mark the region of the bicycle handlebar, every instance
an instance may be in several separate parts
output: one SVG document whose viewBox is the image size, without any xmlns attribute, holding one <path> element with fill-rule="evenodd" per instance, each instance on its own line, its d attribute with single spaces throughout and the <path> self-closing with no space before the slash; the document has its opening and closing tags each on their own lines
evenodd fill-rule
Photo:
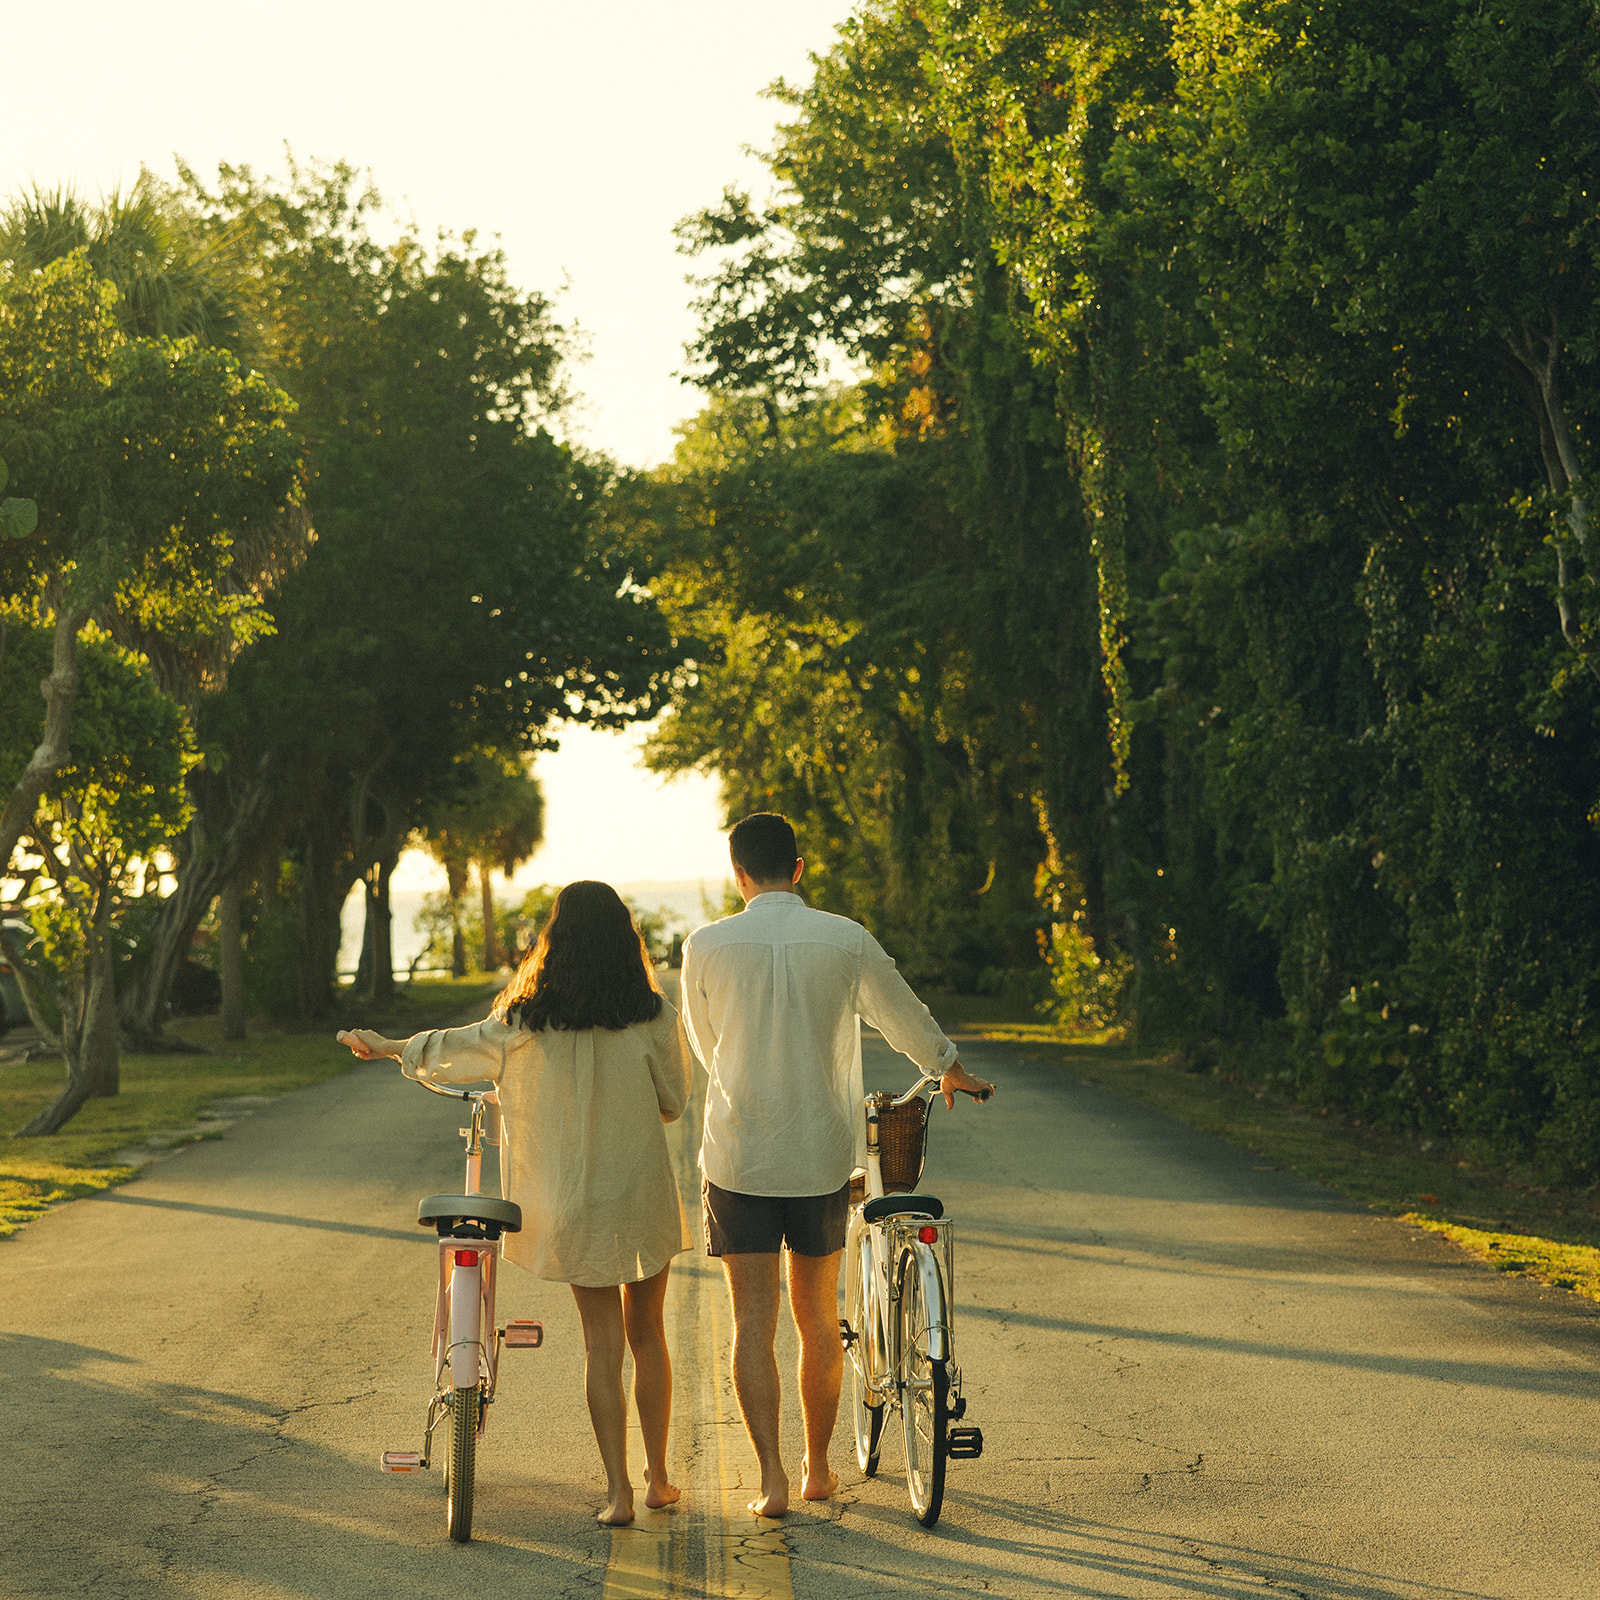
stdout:
<svg viewBox="0 0 1600 1600">
<path fill-rule="evenodd" d="M 930 1086 L 937 1088 L 941 1082 L 941 1077 L 924 1073 L 911 1088 L 900 1096 L 892 1098 L 890 1104 L 894 1107 L 902 1106 L 921 1093 L 924 1088 Z M 994 1089 L 990 1086 L 980 1090 L 971 1090 L 959 1088 L 954 1092 L 965 1094 L 980 1103 L 986 1102 L 992 1095 Z"/>
<path fill-rule="evenodd" d="M 466 1102 L 497 1100 L 494 1090 L 486 1091 L 461 1090 L 441 1087 L 423 1078 L 413 1078 L 412 1081 L 437 1094 L 452 1098 L 459 1098 Z"/>
</svg>

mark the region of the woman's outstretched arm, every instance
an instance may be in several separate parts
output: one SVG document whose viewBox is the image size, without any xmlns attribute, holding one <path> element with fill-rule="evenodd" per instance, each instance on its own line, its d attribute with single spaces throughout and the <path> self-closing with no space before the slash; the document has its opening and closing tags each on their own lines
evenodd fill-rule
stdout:
<svg viewBox="0 0 1600 1600">
<path fill-rule="evenodd" d="M 384 1058 L 400 1059 L 406 1041 L 389 1039 L 371 1030 L 356 1029 L 352 1030 L 342 1030 L 336 1034 L 336 1042 L 344 1044 L 359 1058 L 365 1060 Z"/>
</svg>

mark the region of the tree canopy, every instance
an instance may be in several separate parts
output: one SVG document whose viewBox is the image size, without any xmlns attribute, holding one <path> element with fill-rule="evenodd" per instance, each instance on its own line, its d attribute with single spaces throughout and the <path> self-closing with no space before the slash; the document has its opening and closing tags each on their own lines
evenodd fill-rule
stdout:
<svg viewBox="0 0 1600 1600">
<path fill-rule="evenodd" d="M 1595 1032 L 1596 674 L 1586 459 L 1594 426 L 1600 43 L 1591 6 L 1240 0 L 1083 5 L 1062 0 L 868 0 L 804 84 L 774 90 L 789 114 L 769 154 L 774 200 L 731 193 L 680 230 L 703 259 L 695 369 L 710 398 L 638 518 L 667 559 L 662 601 L 694 651 L 693 678 L 654 747 L 660 765 L 720 771 L 732 811 L 781 804 L 804 829 L 824 902 L 871 920 L 923 980 L 1027 990 L 1029 954 L 1041 954 L 1057 1012 L 1290 1083 L 1308 1100 L 1424 1135 L 1446 1134 L 1571 1178 L 1600 1162 L 1600 1049 Z M 858 363 L 854 383 L 829 381 L 840 354 Z"/>
</svg>

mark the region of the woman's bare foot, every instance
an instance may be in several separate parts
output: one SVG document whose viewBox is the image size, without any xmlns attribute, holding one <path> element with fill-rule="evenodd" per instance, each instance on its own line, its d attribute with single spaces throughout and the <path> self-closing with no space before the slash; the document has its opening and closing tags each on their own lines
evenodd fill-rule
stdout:
<svg viewBox="0 0 1600 1600">
<path fill-rule="evenodd" d="M 836 1473 L 825 1468 L 821 1475 L 813 1475 L 810 1468 L 809 1458 L 805 1458 L 802 1469 L 803 1477 L 802 1498 L 809 1500 L 824 1500 L 829 1498 L 837 1491 L 839 1479 Z"/>
<path fill-rule="evenodd" d="M 681 1496 L 681 1489 L 664 1479 L 658 1487 L 651 1472 L 647 1469 L 645 1474 L 648 1485 L 645 1496 L 645 1503 L 648 1508 L 657 1509 L 678 1502 Z"/>
<path fill-rule="evenodd" d="M 635 1514 L 631 1485 L 620 1492 L 614 1493 L 603 1510 L 597 1514 L 597 1521 L 603 1525 L 614 1526 L 627 1524 L 633 1521 Z"/>
<path fill-rule="evenodd" d="M 764 1478 L 760 1494 L 748 1503 L 748 1507 L 757 1517 L 780 1518 L 787 1514 L 789 1499 L 789 1480 L 780 1468 L 769 1482 Z"/>
</svg>

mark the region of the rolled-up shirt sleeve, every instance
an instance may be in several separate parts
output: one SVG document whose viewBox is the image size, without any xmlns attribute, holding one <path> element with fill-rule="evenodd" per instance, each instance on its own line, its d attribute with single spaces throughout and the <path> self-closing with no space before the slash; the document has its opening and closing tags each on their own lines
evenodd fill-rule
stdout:
<svg viewBox="0 0 1600 1600">
<path fill-rule="evenodd" d="M 892 1048 L 908 1057 L 925 1072 L 941 1076 L 958 1058 L 957 1046 L 945 1036 L 926 1006 L 920 1001 L 887 953 L 870 933 L 863 930 L 858 1008 L 861 1018 L 879 1031 Z"/>
<path fill-rule="evenodd" d="M 445 1083 L 499 1082 L 504 1072 L 507 1045 L 519 1032 L 521 1023 L 510 1023 L 491 1016 L 483 1021 L 466 1027 L 424 1031 L 407 1039 L 400 1057 L 402 1073 L 414 1079 Z"/>
</svg>

